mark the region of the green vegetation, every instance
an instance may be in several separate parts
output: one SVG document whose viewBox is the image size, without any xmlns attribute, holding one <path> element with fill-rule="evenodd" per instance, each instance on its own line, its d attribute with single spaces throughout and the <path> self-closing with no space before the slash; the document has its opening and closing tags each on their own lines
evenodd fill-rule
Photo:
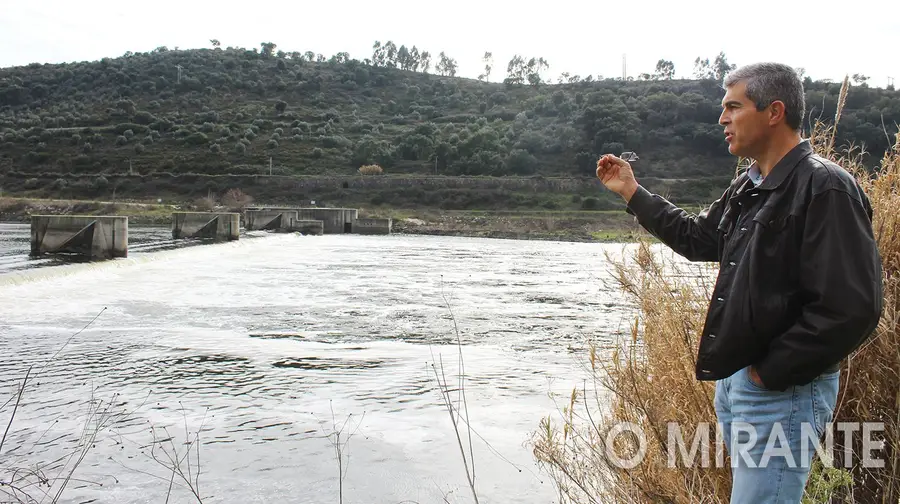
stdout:
<svg viewBox="0 0 900 504">
<path fill-rule="evenodd" d="M 696 60 L 693 80 L 673 80 L 675 66 L 664 60 L 638 81 L 562 75 L 555 84 L 545 79 L 549 63 L 541 57 L 514 56 L 501 76 L 489 52 L 484 53 L 485 71 L 478 80 L 455 77 L 457 61 L 442 51 L 433 57 L 427 50 L 388 43 L 375 42 L 372 56 L 359 61 L 342 52 L 329 58 L 309 52 L 282 52 L 271 41 L 251 50 L 213 44 L 214 49 L 170 50 L 163 48 L 96 61 L 53 65 L 36 64 L 0 70 L 0 183 L 5 191 L 35 197 L 99 198 L 148 196 L 189 200 L 239 187 L 259 201 L 317 200 L 325 204 L 460 209 L 545 209 L 596 210 L 621 208 L 620 202 L 592 180 L 593 165 L 600 153 L 635 150 L 642 156 L 635 169 L 653 190 L 667 191 L 679 203 L 706 203 L 720 194 L 733 172 L 736 160 L 728 155 L 718 118 L 722 93 L 718 81 L 732 67 L 724 56 Z M 866 145 L 870 166 L 884 154 L 889 142 L 880 125 L 900 122 L 900 93 L 868 87 L 858 74 L 859 87 L 851 92 L 843 112 L 837 141 Z M 810 117 L 833 117 L 840 84 L 805 79 Z M 361 174 L 361 165 L 382 166 L 384 174 Z"/>
</svg>

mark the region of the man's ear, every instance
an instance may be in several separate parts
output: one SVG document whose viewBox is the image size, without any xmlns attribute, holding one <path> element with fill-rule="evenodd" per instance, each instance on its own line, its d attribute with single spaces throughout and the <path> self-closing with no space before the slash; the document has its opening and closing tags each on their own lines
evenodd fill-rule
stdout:
<svg viewBox="0 0 900 504">
<path fill-rule="evenodd" d="M 771 103 L 769 107 L 769 116 L 770 114 L 769 122 L 770 126 L 774 126 L 780 122 L 786 120 L 786 108 L 784 103 L 780 100 L 776 100 Z"/>
</svg>

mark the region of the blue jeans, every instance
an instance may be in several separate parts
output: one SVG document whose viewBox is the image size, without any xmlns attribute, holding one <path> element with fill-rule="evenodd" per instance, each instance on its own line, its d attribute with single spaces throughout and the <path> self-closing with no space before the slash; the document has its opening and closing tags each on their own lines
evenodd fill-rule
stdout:
<svg viewBox="0 0 900 504">
<path fill-rule="evenodd" d="M 807 385 L 793 386 L 782 392 L 764 389 L 752 382 L 747 367 L 730 376 L 716 382 L 715 407 L 727 452 L 730 456 L 733 480 L 730 504 L 799 504 L 801 500 L 816 447 L 823 436 L 828 423 L 832 422 L 839 386 L 839 371 L 821 375 Z"/>
</svg>

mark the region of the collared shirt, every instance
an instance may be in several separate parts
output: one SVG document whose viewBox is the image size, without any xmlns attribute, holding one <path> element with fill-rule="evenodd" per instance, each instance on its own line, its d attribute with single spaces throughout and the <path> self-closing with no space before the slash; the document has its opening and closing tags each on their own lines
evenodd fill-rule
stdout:
<svg viewBox="0 0 900 504">
<path fill-rule="evenodd" d="M 747 173 L 751 181 L 754 185 L 758 187 L 763 181 L 765 177 L 761 173 L 759 169 L 757 164 L 754 162 L 749 168 Z"/>
</svg>

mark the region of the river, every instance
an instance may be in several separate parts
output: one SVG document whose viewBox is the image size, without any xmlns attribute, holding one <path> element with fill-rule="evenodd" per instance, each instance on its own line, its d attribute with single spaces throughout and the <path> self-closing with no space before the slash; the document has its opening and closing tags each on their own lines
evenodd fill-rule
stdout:
<svg viewBox="0 0 900 504">
<path fill-rule="evenodd" d="M 34 366 L 0 456 L 0 478 L 10 478 L 11 468 L 40 469 L 56 490 L 74 460 L 61 458 L 89 447 L 59 502 L 165 503 L 195 501 L 181 476 L 175 478 L 166 454 L 177 451 L 184 476 L 194 482 L 204 502 L 395 503 L 472 502 L 458 445 L 432 366 L 442 360 L 447 381 L 456 389 L 460 351 L 463 358 L 469 421 L 473 427 L 476 486 L 480 502 L 556 503 L 556 488 L 535 462 L 528 442 L 544 416 L 559 416 L 569 392 L 587 377 L 582 367 L 586 338 L 612 339 L 627 327 L 633 312 L 610 282 L 604 251 L 621 252 L 621 245 L 397 235 L 393 236 L 250 234 L 235 242 L 189 246 L 171 240 L 168 228 L 130 228 L 129 257 L 106 262 L 67 264 L 51 259 L 28 260 L 28 226 L 0 223 L 0 404 L 12 398 L 30 366 Z M 0 408 L 0 429 L 9 421 L 16 399 Z M 339 430 L 342 449 L 341 479 L 334 444 Z M 38 497 L 49 488 L 29 487 Z"/>
</svg>

